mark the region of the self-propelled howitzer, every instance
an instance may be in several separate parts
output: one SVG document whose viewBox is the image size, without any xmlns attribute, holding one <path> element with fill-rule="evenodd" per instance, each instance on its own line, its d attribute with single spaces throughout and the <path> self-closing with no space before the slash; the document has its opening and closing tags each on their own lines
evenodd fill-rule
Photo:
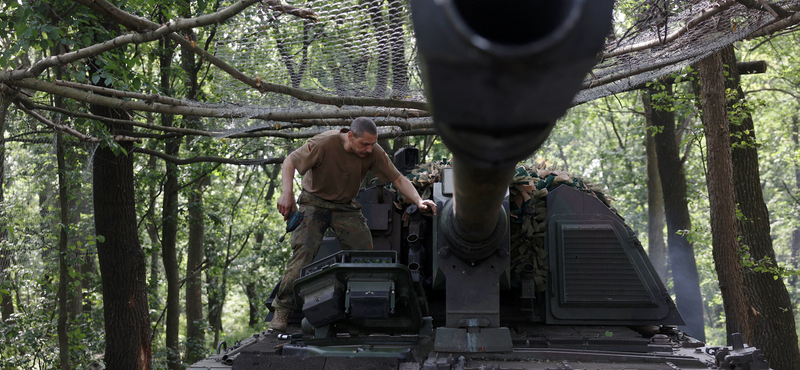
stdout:
<svg viewBox="0 0 800 370">
<path fill-rule="evenodd" d="M 544 235 L 539 252 L 541 263 L 527 262 L 512 246 L 508 190 L 517 162 L 530 154 L 543 142 L 556 120 L 566 111 L 598 54 L 611 24 L 612 0 L 519 1 L 411 0 L 414 25 L 427 96 L 439 134 L 453 154 L 452 166 L 442 170 L 442 181 L 434 185 L 432 195 L 440 214 L 423 214 L 413 206 L 397 209 L 395 193 L 380 185 L 362 189 L 357 199 L 372 231 L 374 251 L 339 251 L 335 236 L 327 236 L 314 263 L 304 268 L 294 287 L 303 311 L 296 313 L 288 334 L 262 332 L 194 365 L 190 369 L 396 369 L 409 370 L 494 369 L 768 369 L 759 350 L 735 342 L 733 347 L 710 347 L 675 328 L 684 321 L 635 236 L 622 219 L 598 198 L 567 186 L 553 187 L 544 183 L 546 214 L 534 209 L 526 215 L 542 221 Z M 397 167 L 407 172 L 415 163 L 419 152 L 409 147 L 395 156 Z"/>
</svg>

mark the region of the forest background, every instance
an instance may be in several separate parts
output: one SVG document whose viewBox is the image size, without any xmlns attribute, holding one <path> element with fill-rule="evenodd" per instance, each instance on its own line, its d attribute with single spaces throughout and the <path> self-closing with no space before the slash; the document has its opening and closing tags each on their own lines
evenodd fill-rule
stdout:
<svg viewBox="0 0 800 370">
<path fill-rule="evenodd" d="M 2 309 L 0 363 L 3 368 L 81 368 L 98 361 L 112 368 L 180 368 L 201 358 L 223 341 L 230 343 L 265 329 L 266 300 L 290 252 L 287 243 L 278 243 L 285 224 L 273 205 L 283 156 L 317 132 L 348 123 L 355 116 L 371 116 L 381 126 L 381 144 L 390 152 L 409 144 L 419 147 L 425 162 L 450 158 L 437 137 L 424 98 L 407 2 L 396 0 L 322 1 L 180 1 L 24 0 L 0 3 L 0 139 L 0 305 Z M 797 331 L 800 188 L 800 44 L 797 34 L 800 6 L 797 1 L 650 1 L 617 1 L 614 27 L 600 66 L 642 51 L 655 54 L 666 44 L 684 59 L 662 58 L 658 72 L 628 62 L 622 77 L 650 82 L 618 84 L 602 94 L 591 90 L 615 83 L 596 68 L 585 93 L 558 123 L 544 146 L 525 161 L 529 166 L 542 162 L 607 188 L 615 207 L 637 233 L 680 306 L 694 301 L 677 285 L 675 269 L 694 268 L 701 333 L 710 344 L 725 344 L 731 331 L 741 331 L 766 352 L 775 369 L 799 368 Z M 681 38 L 709 22 L 723 41 L 703 47 Z M 673 144 L 671 168 L 654 153 L 665 153 L 663 144 Z M 758 321 L 767 319 L 791 332 L 778 333 Z M 685 207 L 685 217 L 676 217 L 675 198 Z M 682 246 L 693 252 L 689 257 L 672 254 Z M 714 96 L 724 114 L 714 116 Z M 758 336 L 761 330 L 780 344 Z"/>
</svg>

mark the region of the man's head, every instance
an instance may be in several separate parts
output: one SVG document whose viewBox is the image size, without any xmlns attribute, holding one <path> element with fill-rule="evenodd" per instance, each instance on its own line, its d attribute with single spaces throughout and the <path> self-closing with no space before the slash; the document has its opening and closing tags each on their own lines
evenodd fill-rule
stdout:
<svg viewBox="0 0 800 370">
<path fill-rule="evenodd" d="M 371 154 L 374 145 L 377 141 L 377 128 L 375 124 L 371 119 L 364 117 L 359 117 L 352 122 L 350 126 L 350 130 L 347 135 L 351 151 L 361 157 L 366 157 L 370 152 Z"/>
</svg>

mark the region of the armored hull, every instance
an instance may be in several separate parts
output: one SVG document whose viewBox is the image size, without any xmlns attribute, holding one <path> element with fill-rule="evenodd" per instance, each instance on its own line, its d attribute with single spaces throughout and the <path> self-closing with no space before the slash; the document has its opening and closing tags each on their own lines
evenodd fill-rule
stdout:
<svg viewBox="0 0 800 370">
<path fill-rule="evenodd" d="M 438 208 L 438 215 L 422 214 L 414 206 L 395 207 L 395 194 L 384 187 L 363 188 L 358 197 L 371 230 L 375 251 L 339 251 L 334 237 L 326 237 L 315 263 L 306 267 L 293 287 L 303 310 L 294 317 L 288 334 L 260 333 L 217 354 L 190 369 L 392 369 L 413 370 L 514 369 L 768 369 L 760 352 L 735 340 L 731 348 L 709 347 L 678 329 L 684 322 L 632 230 L 598 196 L 557 183 L 551 176 L 522 188 L 536 188 L 539 199 L 510 197 L 509 184 L 514 177 L 517 163 L 535 151 L 570 105 L 602 48 L 611 26 L 613 0 L 514 1 L 448 0 L 411 0 L 416 42 L 428 102 L 438 134 L 453 154 L 452 167 L 443 171 L 442 181 L 435 184 L 431 196 Z M 519 233 L 518 223 L 530 227 Z"/>
<path fill-rule="evenodd" d="M 262 332 L 226 348 L 223 344 L 216 354 L 189 369 L 438 369 L 769 369 L 759 350 L 737 343 L 732 347 L 710 347 L 676 328 L 684 322 L 633 233 L 617 214 L 592 194 L 562 184 L 547 194 L 546 236 L 544 240 L 547 269 L 546 274 L 511 262 L 498 273 L 491 272 L 493 264 L 500 267 L 507 256 L 518 255 L 507 238 L 495 254 L 480 261 L 457 262 L 452 254 L 443 253 L 447 245 L 437 225 L 438 217 L 414 212 L 413 208 L 396 209 L 394 193 L 382 187 L 363 188 L 357 199 L 369 221 L 376 251 L 339 251 L 335 237 L 328 236 L 315 262 L 303 269 L 302 276 L 295 284 L 298 299 L 307 315 L 295 314 L 287 333 Z M 464 283 L 476 279 L 493 279 L 499 310 L 484 309 L 494 290 L 487 292 L 478 284 Z M 446 174 L 442 184 L 435 184 L 434 198 L 442 209 L 451 198 Z M 453 310 L 453 301 L 473 303 L 471 310 Z M 545 289 L 537 288 L 533 276 L 546 276 Z M 492 314 L 498 317 L 497 327 L 490 324 Z"/>
</svg>

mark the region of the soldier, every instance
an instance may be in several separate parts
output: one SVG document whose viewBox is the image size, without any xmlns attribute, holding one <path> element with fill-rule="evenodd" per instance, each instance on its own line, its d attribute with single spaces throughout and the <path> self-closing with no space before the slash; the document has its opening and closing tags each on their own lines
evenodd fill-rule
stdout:
<svg viewBox="0 0 800 370">
<path fill-rule="evenodd" d="M 293 283 L 299 277 L 301 268 L 312 262 L 320 247 L 323 236 L 329 226 L 333 229 L 343 250 L 373 250 L 371 234 L 361 210 L 361 206 L 354 199 L 368 171 L 372 172 L 384 183 L 391 182 L 398 191 L 421 209 L 436 212 L 435 202 L 422 199 L 410 181 L 397 170 L 383 149 L 377 143 L 377 127 L 371 119 L 362 117 L 354 120 L 348 129 L 326 131 L 311 138 L 307 143 L 290 154 L 283 162 L 282 177 L 282 193 L 278 201 L 278 211 L 287 218 L 296 207 L 292 184 L 295 170 L 301 175 L 305 175 L 302 181 L 302 191 L 297 201 L 300 211 L 304 212 L 304 219 L 291 236 L 292 255 L 287 264 L 284 276 L 273 305 L 276 311 L 269 328 L 278 331 L 286 331 L 288 318 L 297 308 L 293 291 Z"/>
</svg>

